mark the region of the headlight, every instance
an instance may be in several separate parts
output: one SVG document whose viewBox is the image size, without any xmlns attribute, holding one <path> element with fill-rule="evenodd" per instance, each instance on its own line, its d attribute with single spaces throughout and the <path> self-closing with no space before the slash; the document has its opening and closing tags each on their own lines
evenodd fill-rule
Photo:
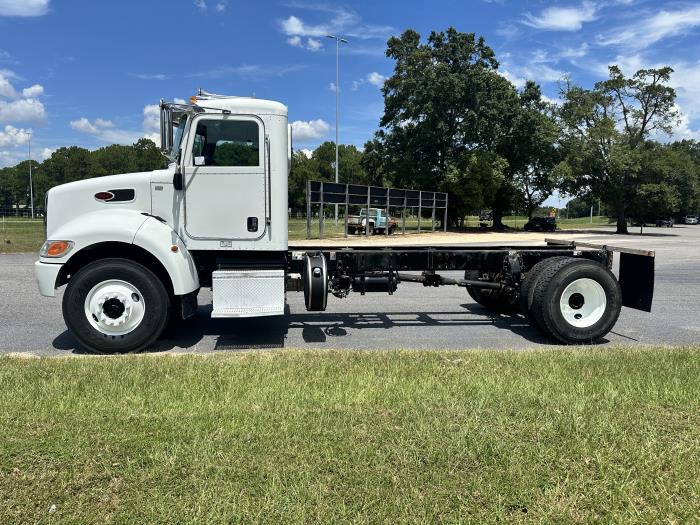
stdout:
<svg viewBox="0 0 700 525">
<path fill-rule="evenodd" d="M 71 251 L 74 245 L 73 241 L 57 240 L 46 240 L 40 251 L 40 257 L 46 257 L 51 258 L 62 257 Z"/>
</svg>

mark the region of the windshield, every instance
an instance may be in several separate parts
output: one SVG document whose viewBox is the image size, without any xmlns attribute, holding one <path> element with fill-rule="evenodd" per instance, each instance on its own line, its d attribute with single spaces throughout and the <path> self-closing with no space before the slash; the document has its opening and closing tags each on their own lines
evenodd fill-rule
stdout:
<svg viewBox="0 0 700 525">
<path fill-rule="evenodd" d="M 185 130 L 187 126 L 187 116 L 183 116 L 179 121 L 175 127 L 173 141 L 173 145 L 171 150 L 168 156 L 171 161 L 175 161 L 180 148 L 181 142 L 183 138 Z"/>
</svg>

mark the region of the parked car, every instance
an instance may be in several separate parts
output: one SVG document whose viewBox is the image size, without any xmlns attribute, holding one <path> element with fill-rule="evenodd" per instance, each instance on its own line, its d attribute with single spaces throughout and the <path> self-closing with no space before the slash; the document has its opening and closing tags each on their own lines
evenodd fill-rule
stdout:
<svg viewBox="0 0 700 525">
<path fill-rule="evenodd" d="M 695 215 L 688 215 L 684 217 L 684 223 L 688 225 L 694 225 L 698 224 L 698 217 Z"/>
<path fill-rule="evenodd" d="M 667 218 L 660 218 L 656 220 L 656 226 L 659 227 L 669 227 L 669 228 L 674 226 L 674 219 L 670 217 L 665 217 Z"/>
<path fill-rule="evenodd" d="M 388 233 L 391 234 L 396 230 L 398 224 L 396 220 L 390 216 L 387 218 L 385 210 L 376 208 L 369 208 L 369 234 L 380 233 L 384 233 L 388 226 Z M 359 215 L 348 215 L 348 234 L 364 233 L 368 220 L 367 209 L 362 209 Z"/>
<path fill-rule="evenodd" d="M 524 231 L 548 231 L 552 232 L 556 230 L 556 219 L 553 217 L 532 217 L 524 226 Z"/>
</svg>

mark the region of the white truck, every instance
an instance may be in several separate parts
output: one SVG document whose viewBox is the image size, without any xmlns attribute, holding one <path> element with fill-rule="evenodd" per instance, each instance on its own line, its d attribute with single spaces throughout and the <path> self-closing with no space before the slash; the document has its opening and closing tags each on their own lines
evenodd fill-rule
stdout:
<svg viewBox="0 0 700 525">
<path fill-rule="evenodd" d="M 169 320 L 187 319 L 196 313 L 199 288 L 212 287 L 213 302 L 212 317 L 243 317 L 284 315 L 286 291 L 303 291 L 308 311 L 325 310 L 329 293 L 341 299 L 351 292 L 394 292 L 400 282 L 417 282 L 427 286 L 454 285 L 466 287 L 474 299 L 492 311 L 509 312 L 521 311 L 535 324 L 561 343 L 587 343 L 602 337 L 614 326 L 622 305 L 649 311 L 653 297 L 654 253 L 622 249 L 619 282 L 612 272 L 613 248 L 570 244 L 535 247 L 465 247 L 445 248 L 422 246 L 406 248 L 288 247 L 287 182 L 291 159 L 291 136 L 286 107 L 279 102 L 216 95 L 202 91 L 187 104 L 161 102 L 161 145 L 170 165 L 162 170 L 94 178 L 53 187 L 46 195 L 46 239 L 35 267 L 40 294 L 53 298 L 57 288 L 67 284 L 63 297 L 63 316 L 68 327 L 82 345 L 93 351 L 124 352 L 145 349 L 159 337 Z M 464 270 L 463 280 L 439 275 L 439 270 Z"/>
</svg>

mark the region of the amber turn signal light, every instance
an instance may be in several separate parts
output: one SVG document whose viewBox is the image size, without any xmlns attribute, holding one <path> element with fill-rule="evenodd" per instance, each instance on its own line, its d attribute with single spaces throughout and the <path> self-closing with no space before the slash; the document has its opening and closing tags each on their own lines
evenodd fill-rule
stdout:
<svg viewBox="0 0 700 525">
<path fill-rule="evenodd" d="M 61 241 L 47 240 L 42 247 L 40 251 L 40 257 L 60 257 L 68 253 L 72 248 L 74 243 L 71 241 Z"/>
</svg>

